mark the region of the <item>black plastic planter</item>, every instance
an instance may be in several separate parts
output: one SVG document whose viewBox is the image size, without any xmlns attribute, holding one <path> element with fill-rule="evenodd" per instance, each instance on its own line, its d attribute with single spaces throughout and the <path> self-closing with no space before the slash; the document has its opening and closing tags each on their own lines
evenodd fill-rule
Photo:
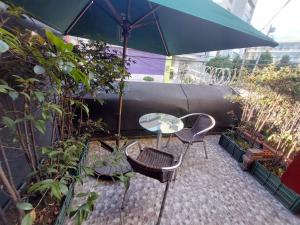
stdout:
<svg viewBox="0 0 300 225">
<path fill-rule="evenodd" d="M 284 185 L 278 177 L 274 175 L 263 166 L 260 162 L 256 161 L 257 162 L 254 162 L 250 171 L 252 175 L 256 178 L 256 180 L 260 183 L 272 194 L 287 208 L 292 212 L 296 214 L 300 213 L 300 195 L 296 193 L 291 189 Z"/>
<path fill-rule="evenodd" d="M 271 173 L 270 174 L 265 183 L 265 186 L 268 191 L 273 194 L 275 194 L 277 192 L 281 185 L 281 180 L 275 175 Z"/>
<path fill-rule="evenodd" d="M 223 134 L 222 134 L 220 138 L 219 143 L 229 154 L 239 162 L 242 162 L 242 156 L 245 154 L 245 150 L 244 150 L 238 145 L 230 138 L 227 135 Z"/>
<path fill-rule="evenodd" d="M 70 206 L 71 202 L 74 194 L 75 181 L 69 185 L 69 189 L 62 204 L 60 211 L 55 221 L 54 225 L 64 225 L 65 219 L 66 221 L 67 211 Z M 82 168 L 85 162 L 87 156 L 88 150 L 88 143 L 86 143 L 80 157 L 79 162 L 77 168 L 76 175 L 77 175 L 81 174 Z"/>
<path fill-rule="evenodd" d="M 260 184 L 265 185 L 267 181 L 267 180 L 271 174 L 262 164 L 255 162 L 254 162 L 251 168 L 250 172 L 256 179 Z"/>
</svg>

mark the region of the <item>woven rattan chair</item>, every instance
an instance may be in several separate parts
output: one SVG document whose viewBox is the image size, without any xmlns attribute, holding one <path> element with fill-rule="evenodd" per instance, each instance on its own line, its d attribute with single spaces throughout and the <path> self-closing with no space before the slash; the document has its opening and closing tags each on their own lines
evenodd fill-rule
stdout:
<svg viewBox="0 0 300 225">
<path fill-rule="evenodd" d="M 152 148 L 147 148 L 142 149 L 140 143 L 136 141 L 128 145 L 125 150 L 125 154 L 129 163 L 132 167 L 133 171 L 139 173 L 157 180 L 162 183 L 166 183 L 166 185 L 162 202 L 157 224 L 158 225 L 160 224 L 161 219 L 163 212 L 169 186 L 169 184 L 172 180 L 173 175 L 175 170 L 181 165 L 183 155 L 181 155 L 178 160 L 171 154 Z M 136 159 L 130 156 L 128 152 L 130 148 L 137 144 L 139 145 L 140 152 Z M 122 204 L 122 209 L 124 206 L 124 202 L 126 195 L 127 190 L 125 192 Z"/>
<path fill-rule="evenodd" d="M 205 140 L 204 138 L 208 131 L 212 129 L 215 125 L 215 119 L 211 116 L 207 114 L 201 113 L 194 113 L 183 116 L 179 119 L 183 119 L 194 116 L 198 116 L 192 128 L 186 128 L 174 134 L 183 144 L 187 144 L 187 146 L 184 152 L 183 157 L 184 158 L 189 148 L 190 148 L 192 144 L 198 142 L 202 142 L 204 147 L 205 155 L 206 159 L 208 158 L 207 153 Z M 168 147 L 169 143 L 171 136 L 170 136 L 167 142 Z"/>
</svg>

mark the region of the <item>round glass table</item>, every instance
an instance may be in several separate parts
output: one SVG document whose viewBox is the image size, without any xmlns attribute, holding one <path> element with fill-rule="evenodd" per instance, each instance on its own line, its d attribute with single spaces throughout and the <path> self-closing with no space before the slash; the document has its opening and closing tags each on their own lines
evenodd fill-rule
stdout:
<svg viewBox="0 0 300 225">
<path fill-rule="evenodd" d="M 162 135 L 163 134 L 170 134 L 175 133 L 183 129 L 184 125 L 181 119 L 171 115 L 162 113 L 149 113 L 151 114 L 146 114 L 140 117 L 139 120 L 139 124 L 144 128 L 149 131 L 157 133 L 157 146 L 156 144 L 157 149 L 160 149 L 160 143 Z"/>
</svg>

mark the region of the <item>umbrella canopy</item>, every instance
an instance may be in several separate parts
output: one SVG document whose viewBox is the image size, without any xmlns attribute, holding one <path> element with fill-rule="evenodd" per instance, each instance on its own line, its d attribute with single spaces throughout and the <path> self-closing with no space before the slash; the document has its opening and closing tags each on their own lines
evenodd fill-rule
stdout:
<svg viewBox="0 0 300 225">
<path fill-rule="evenodd" d="M 111 44 L 120 45 L 124 45 L 124 33 L 128 38 L 128 47 L 144 51 L 165 55 L 174 55 L 217 50 L 259 46 L 275 46 L 278 44 L 270 38 L 255 29 L 250 25 L 227 11 L 210 0 L 108 0 L 53 0 L 49 1 L 31 0 L 12 0 L 16 4 L 22 6 L 33 16 L 50 26 L 58 30 L 63 33 L 95 40 L 102 40 Z"/>
</svg>

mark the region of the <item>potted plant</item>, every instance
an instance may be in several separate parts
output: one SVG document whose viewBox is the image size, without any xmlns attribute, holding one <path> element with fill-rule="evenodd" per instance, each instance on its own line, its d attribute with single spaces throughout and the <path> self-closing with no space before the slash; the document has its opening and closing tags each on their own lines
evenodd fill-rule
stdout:
<svg viewBox="0 0 300 225">
<path fill-rule="evenodd" d="M 290 188 L 285 185 L 281 180 L 280 177 L 275 174 L 268 169 L 265 165 L 266 162 L 260 161 L 255 161 L 251 168 L 250 172 L 258 181 L 260 183 L 272 194 L 287 208 L 294 213 L 297 214 L 300 212 L 300 195 Z M 277 167 L 275 167 L 279 169 L 279 174 L 283 174 L 284 168 L 280 170 L 278 166 Z M 269 168 L 274 168 L 272 164 Z"/>
<path fill-rule="evenodd" d="M 228 133 L 223 133 L 220 138 L 219 143 L 231 156 L 239 162 L 241 163 L 243 160 L 242 161 L 242 157 L 246 152 L 246 150 L 250 147 L 249 143 L 240 136 L 235 135 L 233 132 L 226 132 Z"/>
<path fill-rule="evenodd" d="M 299 91 L 295 87 L 290 80 L 292 76 L 294 81 L 300 81 L 298 70 L 282 69 L 278 70 L 272 66 L 256 72 L 255 76 L 250 76 L 245 79 L 244 87 L 247 90 L 245 95 L 236 97 L 234 100 L 239 102 L 243 111 L 239 127 L 232 137 L 239 136 L 247 140 L 250 146 L 255 146 L 262 149 L 263 154 L 260 160 L 254 162 L 251 168 L 250 172 L 257 180 L 289 209 L 294 213 L 298 213 L 300 209 L 299 202 L 299 194 L 281 182 L 281 178 L 289 166 L 293 161 L 294 157 L 299 149 L 299 130 L 300 126 L 299 107 Z M 226 142 L 223 135 L 220 140 L 221 146 Z M 235 140 L 234 144 L 228 142 L 227 147 L 234 146 L 237 141 Z"/>
</svg>

